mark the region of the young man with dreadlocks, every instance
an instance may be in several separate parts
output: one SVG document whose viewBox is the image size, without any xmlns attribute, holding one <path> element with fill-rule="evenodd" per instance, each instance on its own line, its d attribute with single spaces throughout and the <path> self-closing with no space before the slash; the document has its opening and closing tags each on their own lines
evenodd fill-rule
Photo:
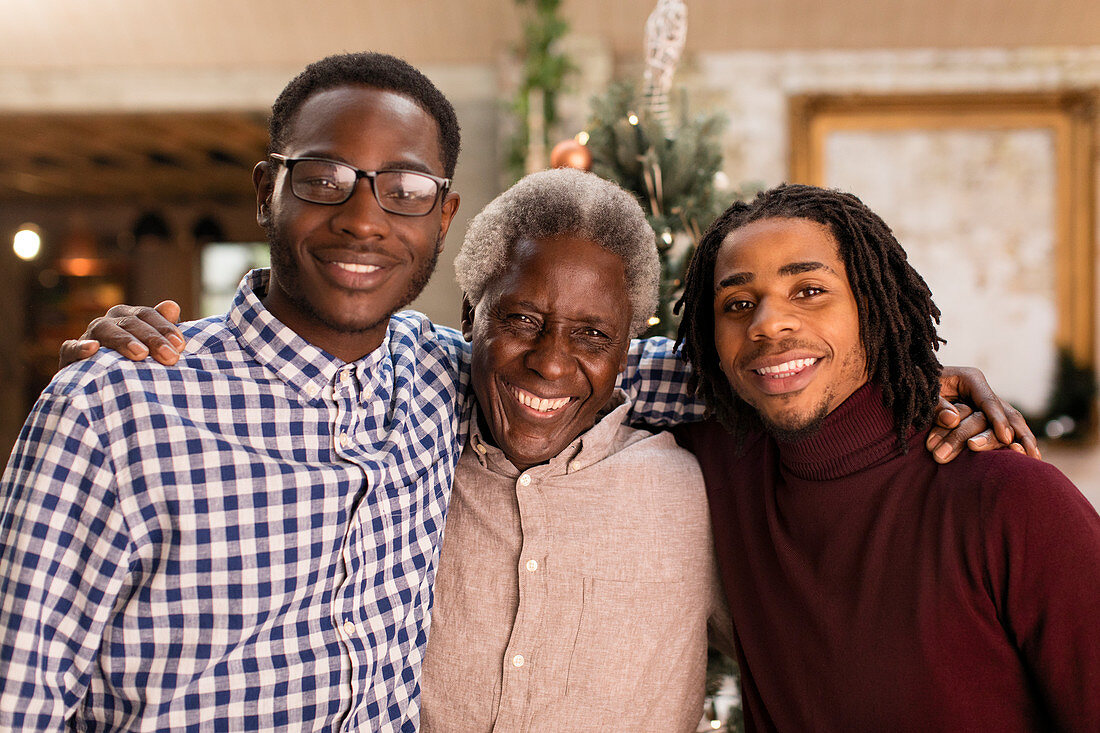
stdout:
<svg viewBox="0 0 1100 733">
<path fill-rule="evenodd" d="M 695 371 L 694 384 L 720 423 L 687 428 L 685 439 L 701 462 L 708 490 L 719 560 L 735 624 L 749 730 L 997 730 L 1100 730 L 1100 516 L 1057 469 L 1017 452 L 966 453 L 948 465 L 937 464 L 921 446 L 931 424 L 941 367 L 936 357 L 939 310 L 888 227 L 855 196 L 807 186 L 784 185 L 730 207 L 706 232 L 687 275 L 680 340 Z"/>
</svg>

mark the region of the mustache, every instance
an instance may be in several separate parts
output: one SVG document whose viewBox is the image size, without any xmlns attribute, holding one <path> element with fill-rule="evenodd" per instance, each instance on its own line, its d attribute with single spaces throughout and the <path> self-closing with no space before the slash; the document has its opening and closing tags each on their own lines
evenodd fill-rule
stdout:
<svg viewBox="0 0 1100 733">
<path fill-rule="evenodd" d="M 780 341 L 761 343 L 751 351 L 738 358 L 736 364 L 737 368 L 744 368 L 748 364 L 758 359 L 784 353 L 789 351 L 800 350 L 811 351 L 816 353 L 821 351 L 821 346 L 794 338 L 786 338 Z"/>
</svg>

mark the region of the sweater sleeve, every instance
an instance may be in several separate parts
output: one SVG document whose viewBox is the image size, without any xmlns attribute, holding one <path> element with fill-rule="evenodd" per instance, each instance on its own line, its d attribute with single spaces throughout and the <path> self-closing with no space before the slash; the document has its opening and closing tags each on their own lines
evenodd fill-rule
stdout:
<svg viewBox="0 0 1100 733">
<path fill-rule="evenodd" d="M 1021 654 L 1047 710 L 1061 731 L 1100 731 L 1100 530 L 1100 517 L 1090 503 L 1057 469 L 1037 461 L 1012 460 L 1001 464 L 998 470 L 985 476 L 984 537 L 989 573 L 987 580 L 1004 627 Z"/>
</svg>

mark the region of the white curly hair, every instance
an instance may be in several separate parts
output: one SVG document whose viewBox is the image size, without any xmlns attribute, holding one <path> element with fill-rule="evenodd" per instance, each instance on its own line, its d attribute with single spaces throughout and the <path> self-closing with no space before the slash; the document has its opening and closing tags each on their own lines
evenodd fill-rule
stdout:
<svg viewBox="0 0 1100 733">
<path fill-rule="evenodd" d="M 631 337 L 644 333 L 657 306 L 660 266 L 654 235 L 637 200 L 631 194 L 614 183 L 590 173 L 568 168 L 559 168 L 527 175 L 492 201 L 471 221 L 454 264 L 457 282 L 473 307 L 480 302 L 490 281 L 504 270 L 514 244 L 522 240 L 544 240 L 565 234 L 592 241 L 623 259 L 632 312 Z"/>
</svg>

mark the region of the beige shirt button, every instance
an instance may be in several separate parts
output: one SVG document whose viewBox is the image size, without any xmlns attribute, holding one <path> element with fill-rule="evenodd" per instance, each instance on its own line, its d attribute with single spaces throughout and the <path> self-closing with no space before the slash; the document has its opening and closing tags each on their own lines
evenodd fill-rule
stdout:
<svg viewBox="0 0 1100 733">
<path fill-rule="evenodd" d="M 351 379 L 349 370 L 345 370 L 341 372 L 340 380 L 344 385 L 349 384 Z"/>
<path fill-rule="evenodd" d="M 306 390 L 307 395 L 311 398 L 316 397 L 319 391 L 318 385 L 311 383 L 307 385 Z"/>
<path fill-rule="evenodd" d="M 525 660 L 522 654 L 518 654 L 513 657 L 512 662 L 514 666 L 518 668 L 524 666 Z"/>
<path fill-rule="evenodd" d="M 343 630 L 346 636 L 350 637 L 355 636 L 356 632 L 356 627 L 354 623 L 350 620 L 346 620 L 343 625 Z"/>
<path fill-rule="evenodd" d="M 519 481 L 520 485 L 525 487 L 530 485 L 532 480 L 528 474 L 524 474 L 520 476 Z"/>
<path fill-rule="evenodd" d="M 537 560 L 531 559 L 526 562 L 526 569 L 531 572 L 535 572 L 538 568 L 538 564 Z"/>
<path fill-rule="evenodd" d="M 347 433 L 341 433 L 339 437 L 339 442 L 341 446 L 346 447 L 351 443 L 350 439 Z"/>
<path fill-rule="evenodd" d="M 582 467 L 580 462 L 574 459 L 569 465 L 570 471 L 579 471 Z"/>
<path fill-rule="evenodd" d="M 479 442 L 474 445 L 476 451 L 481 454 L 485 455 L 487 451 L 486 447 L 481 443 Z"/>
</svg>

